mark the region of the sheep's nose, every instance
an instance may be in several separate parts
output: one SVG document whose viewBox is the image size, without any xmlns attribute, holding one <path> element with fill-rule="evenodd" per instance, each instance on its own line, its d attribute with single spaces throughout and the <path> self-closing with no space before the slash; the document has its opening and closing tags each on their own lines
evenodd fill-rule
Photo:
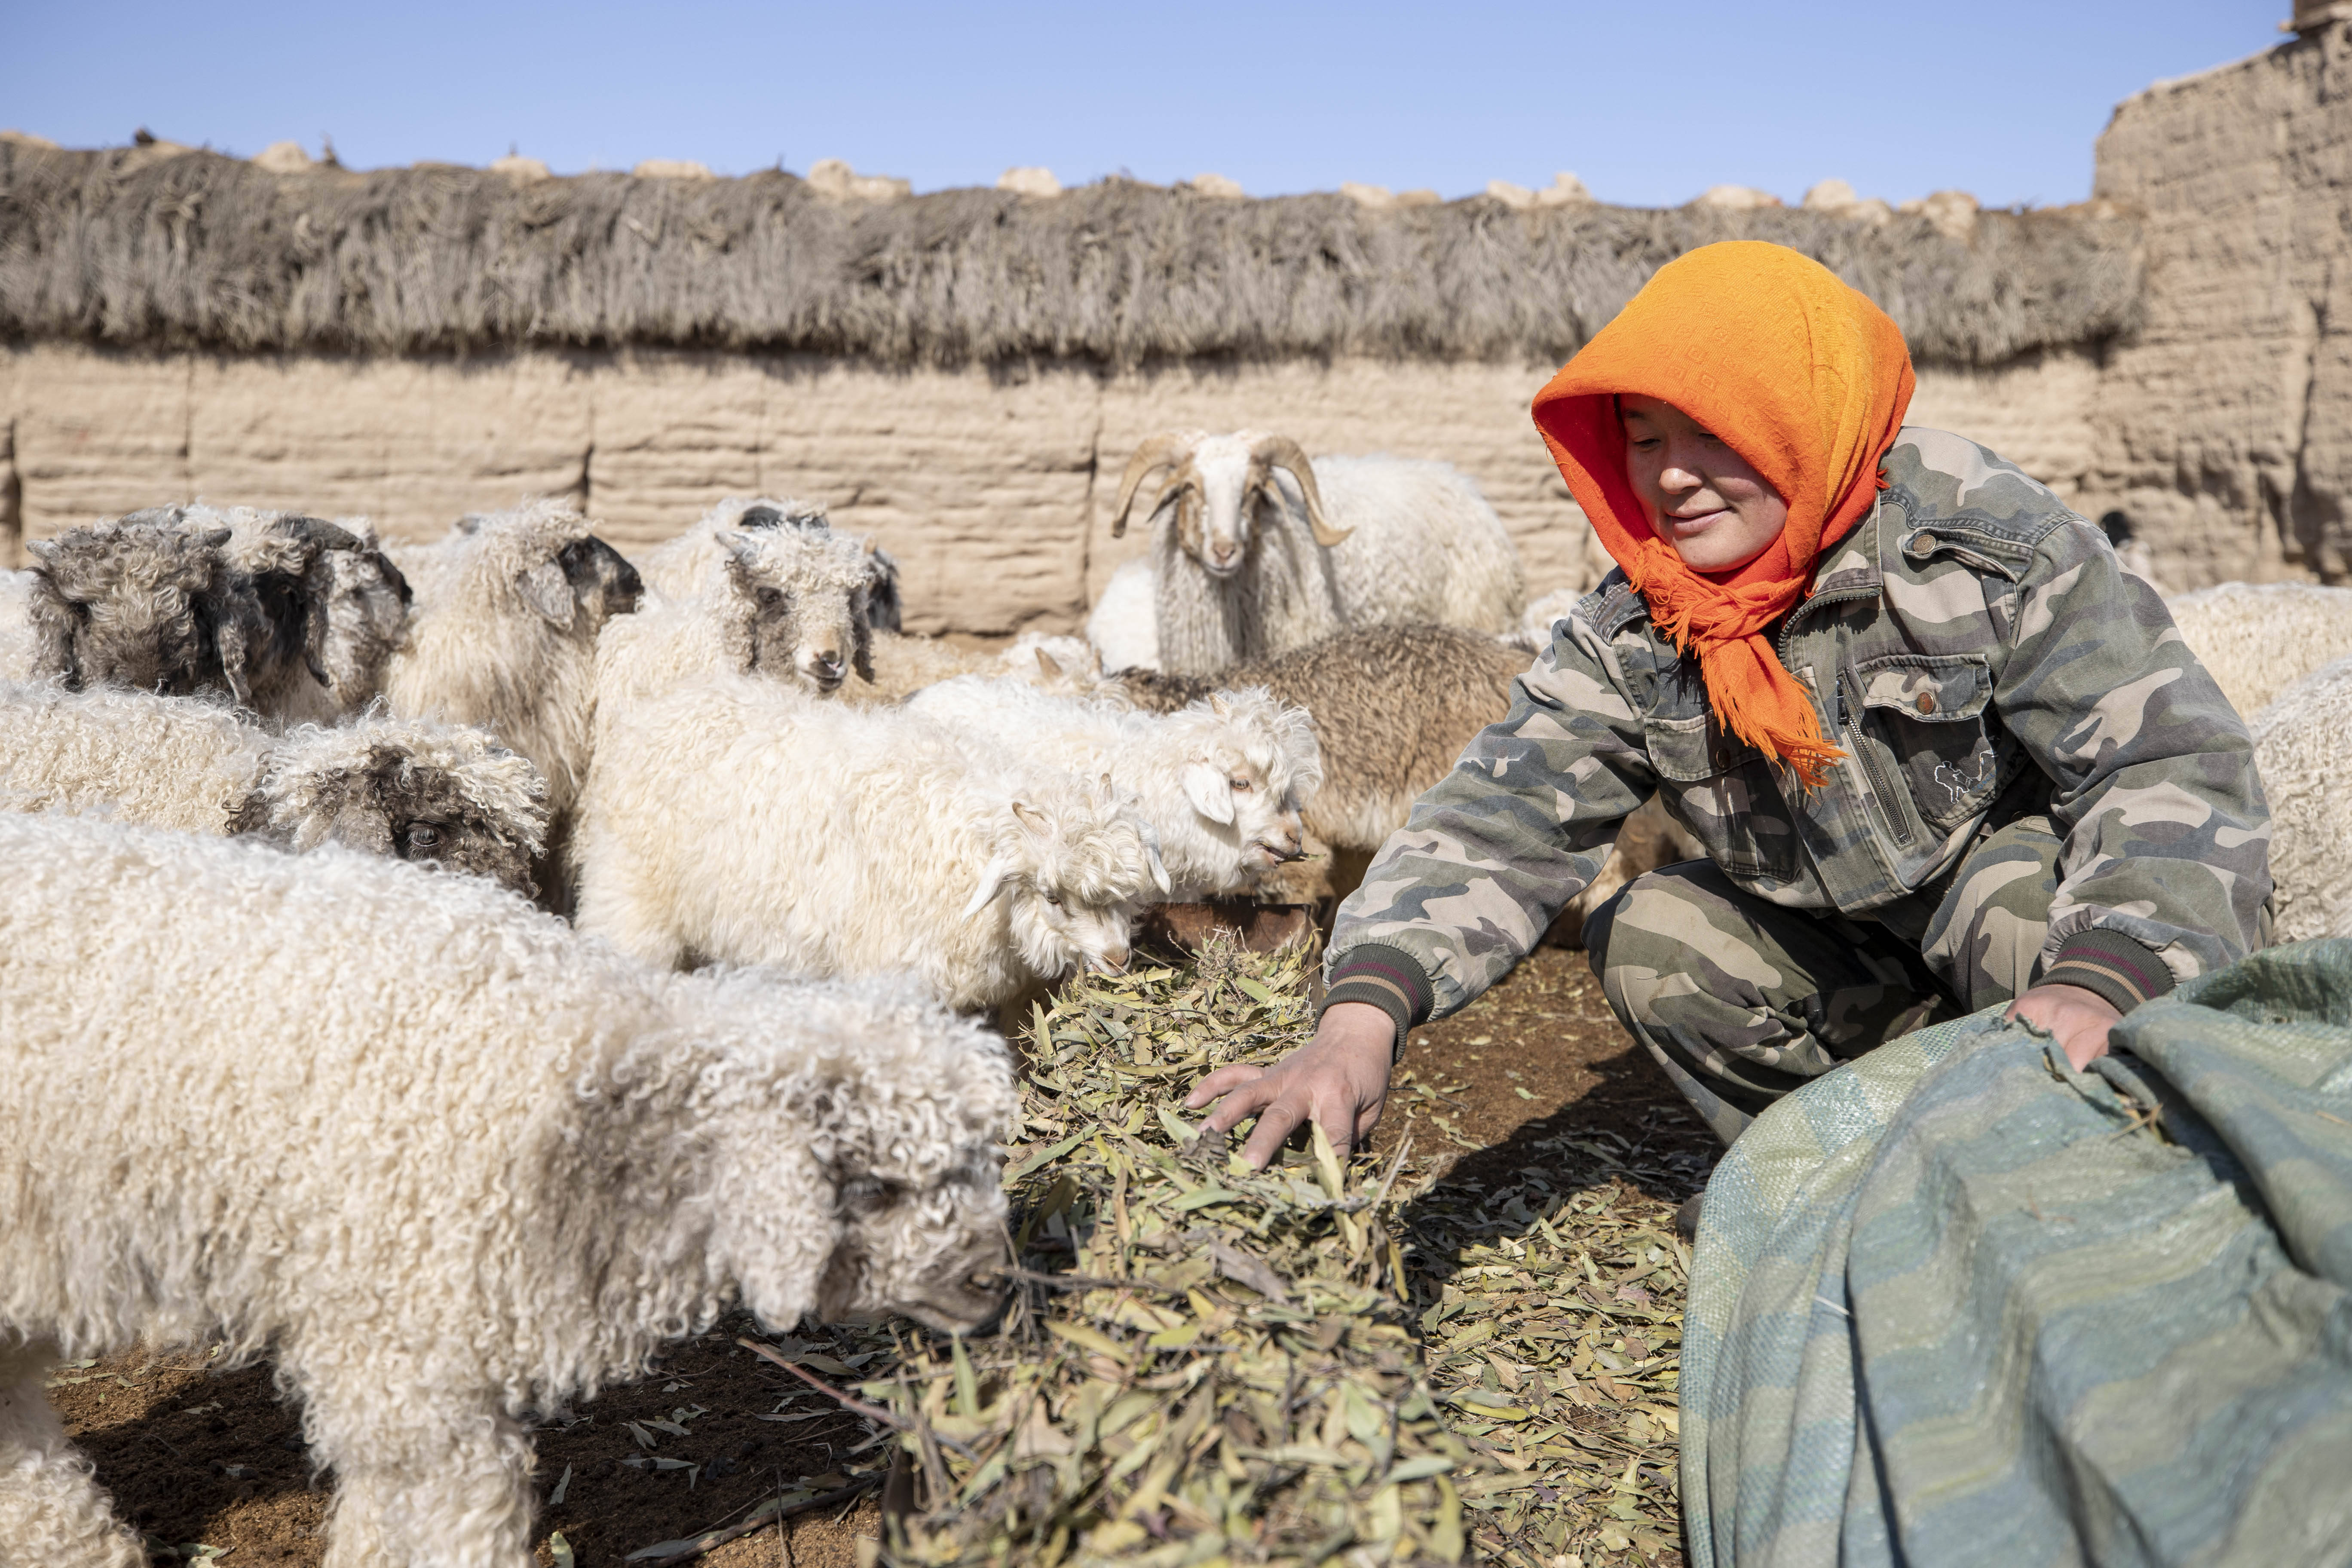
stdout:
<svg viewBox="0 0 2352 1568">
<path fill-rule="evenodd" d="M 1129 950 L 1123 946 L 1118 948 L 1108 950 L 1101 956 L 1100 964 L 1106 973 L 1120 973 L 1126 969 L 1129 959 Z"/>
</svg>

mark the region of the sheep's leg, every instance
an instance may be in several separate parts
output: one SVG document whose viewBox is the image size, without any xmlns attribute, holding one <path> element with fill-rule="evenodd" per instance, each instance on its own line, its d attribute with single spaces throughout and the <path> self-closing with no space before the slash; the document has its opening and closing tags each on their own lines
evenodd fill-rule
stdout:
<svg viewBox="0 0 2352 1568">
<path fill-rule="evenodd" d="M 334 1467 L 338 1483 L 322 1568 L 528 1568 L 535 1562 L 530 1545 L 531 1442 L 519 1425 L 485 1405 L 438 1406 L 412 1392 L 398 1400 L 339 1413 L 312 1406 L 312 1424 L 321 1456 Z"/>
<path fill-rule="evenodd" d="M 43 1383 L 58 1358 L 56 1345 L 38 1342 L 0 1350 L 0 1568 L 144 1568 L 148 1559 L 137 1541 L 116 1522 L 107 1493 L 96 1484 L 89 1462 L 76 1451 L 46 1396 Z"/>
</svg>

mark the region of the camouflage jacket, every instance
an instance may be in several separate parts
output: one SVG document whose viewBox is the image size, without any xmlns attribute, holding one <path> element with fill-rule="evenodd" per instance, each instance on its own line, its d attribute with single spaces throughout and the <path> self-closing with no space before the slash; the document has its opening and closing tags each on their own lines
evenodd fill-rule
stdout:
<svg viewBox="0 0 2352 1568">
<path fill-rule="evenodd" d="M 1328 961 L 1329 999 L 1375 1002 L 1404 1027 L 1461 1008 L 1509 970 L 1601 868 L 1621 820 L 1654 790 L 1732 880 L 1754 895 L 1795 909 L 1915 924 L 1981 830 L 2039 810 L 2065 838 L 2042 978 L 2085 985 L 2126 1008 L 2250 952 L 2269 888 L 2268 819 L 2245 725 L 2179 637 L 2160 598 L 2119 566 L 2105 537 L 2021 470 L 1970 442 L 1937 430 L 1905 428 L 1887 456 L 1875 510 L 1821 561 L 1811 591 L 1774 633 L 1780 661 L 1811 695 L 1822 733 L 1846 752 L 1824 786 L 1811 791 L 1716 722 L 1696 668 L 1651 626 L 1643 600 L 1616 571 L 1553 628 L 1552 643 L 1517 683 L 1509 714 L 1474 739 L 1451 773 L 1420 800 L 1339 911 Z"/>
</svg>

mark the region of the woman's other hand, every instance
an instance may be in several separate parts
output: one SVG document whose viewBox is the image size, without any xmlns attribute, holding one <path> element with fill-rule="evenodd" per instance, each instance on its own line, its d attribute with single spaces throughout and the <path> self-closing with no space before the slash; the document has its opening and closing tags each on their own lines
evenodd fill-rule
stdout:
<svg viewBox="0 0 2352 1568">
<path fill-rule="evenodd" d="M 2053 1035 L 2076 1071 L 2084 1070 L 2091 1061 L 2109 1052 L 2109 1029 L 2123 1017 L 2121 1012 L 2105 998 L 2087 989 L 2062 984 L 2050 984 L 2033 987 L 2018 996 L 2003 1016 L 2010 1020 L 2022 1019 Z"/>
</svg>

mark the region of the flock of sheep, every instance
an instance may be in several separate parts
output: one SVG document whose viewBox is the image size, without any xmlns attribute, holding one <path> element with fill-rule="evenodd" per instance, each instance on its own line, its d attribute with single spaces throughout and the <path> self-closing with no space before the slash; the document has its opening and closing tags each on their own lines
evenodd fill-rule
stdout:
<svg viewBox="0 0 2352 1568">
<path fill-rule="evenodd" d="M 1508 700 L 1560 601 L 1528 605 L 1517 552 L 1475 486 L 1442 463 L 1307 457 L 1290 440 L 1250 433 L 1155 437 L 1128 468 L 1117 510 L 1150 518 L 1151 553 L 1114 579 L 1083 638 L 1029 636 L 993 654 L 902 633 L 895 562 L 805 502 L 730 500 L 633 566 L 557 501 L 464 518 L 433 545 L 386 545 L 362 523 L 196 504 L 138 512 L 36 544 L 34 568 L 0 578 L 0 1543 L 35 1562 L 120 1565 L 141 1561 L 42 1395 L 56 1360 L 210 1335 L 237 1356 L 270 1352 L 338 1485 L 328 1563 L 530 1562 L 529 1415 L 637 1373 L 658 1344 L 742 1303 L 769 1321 L 894 1311 L 963 1330 L 996 1310 L 1005 1211 L 996 1165 L 1018 1103 L 1003 1040 L 971 1019 L 1081 965 L 1117 970 L 1146 904 L 1279 888 L 1307 855 L 1361 862 Z M 2263 768 L 2325 768 L 2295 747 L 2352 702 L 2352 663 L 2289 685 L 2352 635 L 2337 590 L 2233 588 L 2178 600 L 2184 628 L 2239 701 L 2265 700 Z M 2325 832 L 2327 789 L 2275 786 L 2286 917 L 2352 926 L 2329 857 L 2288 850 L 2285 824 Z M 1642 868 L 1690 852 L 1653 805 L 1583 909 Z"/>
</svg>

